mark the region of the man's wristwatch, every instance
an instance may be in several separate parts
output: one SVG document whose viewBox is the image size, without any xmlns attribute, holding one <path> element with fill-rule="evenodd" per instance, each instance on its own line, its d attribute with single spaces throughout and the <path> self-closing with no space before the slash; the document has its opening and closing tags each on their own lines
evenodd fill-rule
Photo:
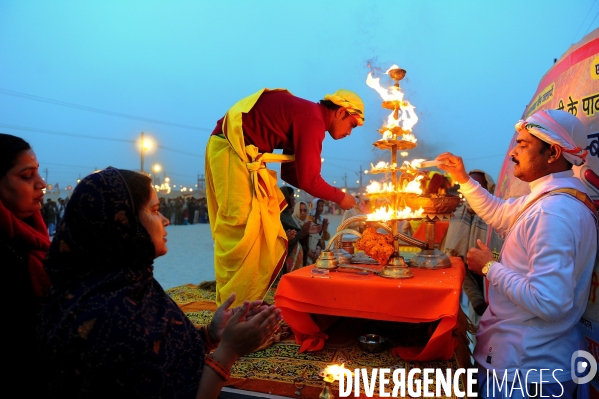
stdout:
<svg viewBox="0 0 599 399">
<path fill-rule="evenodd" d="M 496 263 L 494 260 L 488 262 L 483 266 L 482 271 L 482 275 L 486 277 L 492 265 Z"/>
</svg>

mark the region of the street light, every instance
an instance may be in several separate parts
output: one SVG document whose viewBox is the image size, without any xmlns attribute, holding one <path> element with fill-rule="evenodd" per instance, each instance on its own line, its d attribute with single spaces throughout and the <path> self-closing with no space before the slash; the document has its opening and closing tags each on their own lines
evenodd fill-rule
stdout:
<svg viewBox="0 0 599 399">
<path fill-rule="evenodd" d="M 154 174 L 153 178 L 154 182 L 154 184 L 157 184 L 157 180 L 156 177 L 157 173 L 159 173 L 162 169 L 161 165 L 157 163 L 156 163 L 152 165 L 152 170 Z"/>
<path fill-rule="evenodd" d="M 151 139 L 145 137 L 145 136 L 144 132 L 141 132 L 140 148 L 141 150 L 141 172 L 144 172 L 144 162 L 145 152 L 151 149 L 152 149 L 153 144 Z"/>
</svg>

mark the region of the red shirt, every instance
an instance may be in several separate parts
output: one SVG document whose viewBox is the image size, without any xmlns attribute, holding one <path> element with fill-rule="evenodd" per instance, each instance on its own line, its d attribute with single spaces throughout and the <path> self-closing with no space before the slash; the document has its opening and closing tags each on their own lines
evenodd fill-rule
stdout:
<svg viewBox="0 0 599 399">
<path fill-rule="evenodd" d="M 319 104 L 297 97 L 285 92 L 275 91 L 263 93 L 249 113 L 242 115 L 242 120 L 245 143 L 255 145 L 261 153 L 271 153 L 276 149 L 282 149 L 284 154 L 295 154 L 295 162 L 289 162 L 281 164 L 281 178 L 288 183 L 305 191 L 315 197 L 336 202 L 341 202 L 345 194 L 340 190 L 328 184 L 321 176 L 321 151 L 326 129 L 332 115 L 331 111 Z M 211 134 L 222 134 L 222 117 Z"/>
</svg>

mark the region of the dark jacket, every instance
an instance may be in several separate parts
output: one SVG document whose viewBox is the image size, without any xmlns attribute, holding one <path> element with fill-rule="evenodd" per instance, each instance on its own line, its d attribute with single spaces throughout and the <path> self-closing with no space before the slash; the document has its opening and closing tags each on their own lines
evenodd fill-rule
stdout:
<svg viewBox="0 0 599 399">
<path fill-rule="evenodd" d="M 2 265 L 6 287 L 2 290 L 4 298 L 3 302 L 4 334 L 4 343 L 13 350 L 5 350 L 4 357 L 9 367 L 5 368 L 4 375 L 5 381 L 23 381 L 23 375 L 27 376 L 28 383 L 19 384 L 19 396 L 26 397 L 45 397 L 47 393 L 45 378 L 41 364 L 41 356 L 36 343 L 36 330 L 38 314 L 41 308 L 32 288 L 28 270 L 28 248 L 18 248 L 17 244 L 5 238 L 0 237 L 0 261 Z"/>
</svg>

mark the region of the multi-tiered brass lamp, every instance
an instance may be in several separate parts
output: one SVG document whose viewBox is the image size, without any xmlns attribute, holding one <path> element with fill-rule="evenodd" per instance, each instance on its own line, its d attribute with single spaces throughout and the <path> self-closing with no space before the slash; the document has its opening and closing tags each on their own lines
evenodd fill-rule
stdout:
<svg viewBox="0 0 599 399">
<path fill-rule="evenodd" d="M 402 163 L 398 161 L 398 150 L 403 157 L 418 145 L 412 130 L 418 119 L 412 104 L 405 100 L 399 84 L 406 74 L 405 70 L 394 65 L 385 73 L 396 82 L 388 88 L 381 87 L 379 78 L 373 78 L 372 73 L 368 73 L 367 84 L 383 97 L 382 107 L 391 110 L 386 122 L 379 131 L 383 136 L 373 144 L 376 148 L 392 152 L 390 163 L 380 162 L 376 165 L 372 165 L 371 174 L 383 173 L 390 176 L 386 183 L 373 182 L 366 189 L 367 196 L 381 205 L 371 214 L 348 219 L 339 226 L 340 230 L 357 221 L 364 221 L 367 225 L 371 222 L 379 222 L 377 227 L 388 226 L 387 230 L 392 234 L 394 251 L 380 275 L 389 278 L 409 278 L 413 276 L 399 250 L 399 241 L 423 249 L 411 259 L 409 266 L 436 269 L 451 266 L 449 258 L 440 251 L 434 248 L 435 224 L 439 219 L 448 219 L 460 203 L 460 197 L 441 194 L 425 194 L 423 188 L 429 178 L 427 172 L 421 169 L 422 160 L 406 161 Z M 426 225 L 426 241 L 421 241 L 401 233 L 398 228 L 401 220 L 423 220 Z"/>
</svg>

